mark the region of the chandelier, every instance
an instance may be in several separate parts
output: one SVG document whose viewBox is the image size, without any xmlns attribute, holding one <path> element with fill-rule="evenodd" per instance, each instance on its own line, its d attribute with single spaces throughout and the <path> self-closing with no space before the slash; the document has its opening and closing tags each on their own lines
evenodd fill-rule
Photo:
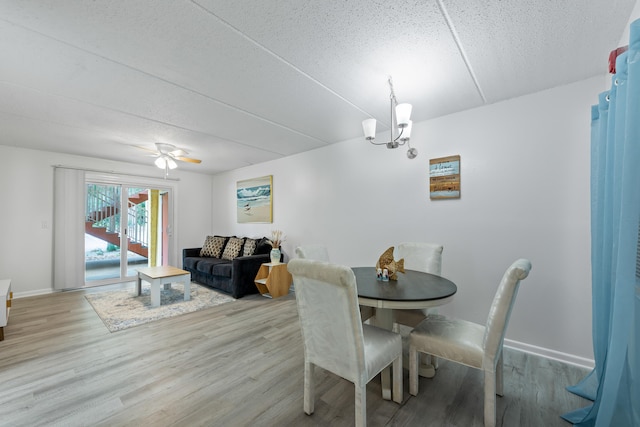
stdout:
<svg viewBox="0 0 640 427">
<path fill-rule="evenodd" d="M 409 142 L 412 128 L 412 122 L 410 119 L 412 109 L 412 105 L 407 103 L 398 104 L 394 91 L 391 75 L 387 80 L 390 88 L 390 116 L 391 120 L 390 139 L 388 142 L 375 142 L 376 124 L 376 119 L 372 118 L 364 120 L 362 123 L 364 134 L 367 141 L 374 145 L 386 145 L 388 149 L 394 149 L 406 144 L 408 148 L 407 155 L 408 159 L 414 159 L 418 153 L 417 149 L 411 147 Z"/>
</svg>

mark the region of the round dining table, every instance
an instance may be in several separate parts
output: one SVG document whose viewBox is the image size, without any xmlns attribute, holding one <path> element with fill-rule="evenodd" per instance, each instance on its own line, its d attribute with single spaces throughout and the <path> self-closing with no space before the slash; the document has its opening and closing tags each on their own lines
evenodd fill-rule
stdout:
<svg viewBox="0 0 640 427">
<path fill-rule="evenodd" d="M 397 280 L 382 281 L 376 277 L 376 267 L 353 267 L 357 285 L 358 299 L 360 305 L 376 308 L 375 315 L 371 320 L 374 325 L 392 331 L 394 320 L 393 311 L 401 309 L 424 309 L 439 306 L 450 302 L 457 291 L 457 286 L 451 281 L 438 275 L 412 270 L 407 270 L 403 273 L 397 273 Z M 391 399 L 391 370 L 387 368 L 381 373 L 383 397 L 387 400 Z M 421 375 L 431 377 L 435 374 L 435 368 L 431 365 L 421 367 Z"/>
</svg>

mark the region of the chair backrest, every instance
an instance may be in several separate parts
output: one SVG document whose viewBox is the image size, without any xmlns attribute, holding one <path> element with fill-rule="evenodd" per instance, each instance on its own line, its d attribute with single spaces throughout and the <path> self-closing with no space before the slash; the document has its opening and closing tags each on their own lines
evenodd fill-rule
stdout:
<svg viewBox="0 0 640 427">
<path fill-rule="evenodd" d="M 314 260 L 294 259 L 288 262 L 288 270 L 292 274 L 304 346 L 305 360 L 330 371 L 353 382 L 357 382 L 365 372 L 363 330 L 358 305 L 355 274 L 349 267 Z"/>
<path fill-rule="evenodd" d="M 328 251 L 326 247 L 321 245 L 308 245 L 304 246 L 300 246 L 295 249 L 295 253 L 298 258 L 315 260 L 319 261 L 330 262 L 329 258 Z"/>
<path fill-rule="evenodd" d="M 483 343 L 484 355 L 483 364 L 485 368 L 491 364 L 496 365 L 498 352 L 502 345 L 508 323 L 519 287 L 520 281 L 527 277 L 531 268 L 531 262 L 526 259 L 518 259 L 508 268 L 504 274 L 497 290 L 488 315 Z"/>
<path fill-rule="evenodd" d="M 395 260 L 404 259 L 404 268 L 439 275 L 441 275 L 441 267 L 443 246 L 438 244 L 431 243 L 411 242 L 405 242 L 398 245 L 394 252 Z"/>
</svg>

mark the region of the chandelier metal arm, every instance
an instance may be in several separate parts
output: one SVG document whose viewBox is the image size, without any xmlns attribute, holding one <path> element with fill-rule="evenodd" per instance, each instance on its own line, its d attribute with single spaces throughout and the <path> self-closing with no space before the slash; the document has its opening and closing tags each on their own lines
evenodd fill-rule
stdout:
<svg viewBox="0 0 640 427">
<path fill-rule="evenodd" d="M 402 128 L 401 127 L 400 132 L 397 137 L 393 140 L 393 142 L 397 142 L 401 137 L 404 131 L 404 128 Z M 404 145 L 405 141 L 403 141 L 398 144 L 400 145 Z"/>
<path fill-rule="evenodd" d="M 374 142 L 374 140 L 369 140 L 369 142 L 373 145 L 386 145 L 389 143 L 387 142 Z"/>
</svg>

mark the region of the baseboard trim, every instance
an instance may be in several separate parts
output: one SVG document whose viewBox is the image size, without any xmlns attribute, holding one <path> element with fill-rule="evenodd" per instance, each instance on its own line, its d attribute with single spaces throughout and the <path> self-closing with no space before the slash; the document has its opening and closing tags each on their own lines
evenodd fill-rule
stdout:
<svg viewBox="0 0 640 427">
<path fill-rule="evenodd" d="M 21 292 L 14 292 L 14 299 L 28 297 L 49 294 L 56 292 L 55 290 L 48 288 L 50 289 L 43 289 L 31 291 Z"/>
<path fill-rule="evenodd" d="M 593 369 L 595 365 L 594 360 L 545 348 L 532 345 L 512 340 L 506 339 L 504 341 L 505 347 L 511 348 L 550 359 L 577 366 L 589 369 Z"/>
</svg>

